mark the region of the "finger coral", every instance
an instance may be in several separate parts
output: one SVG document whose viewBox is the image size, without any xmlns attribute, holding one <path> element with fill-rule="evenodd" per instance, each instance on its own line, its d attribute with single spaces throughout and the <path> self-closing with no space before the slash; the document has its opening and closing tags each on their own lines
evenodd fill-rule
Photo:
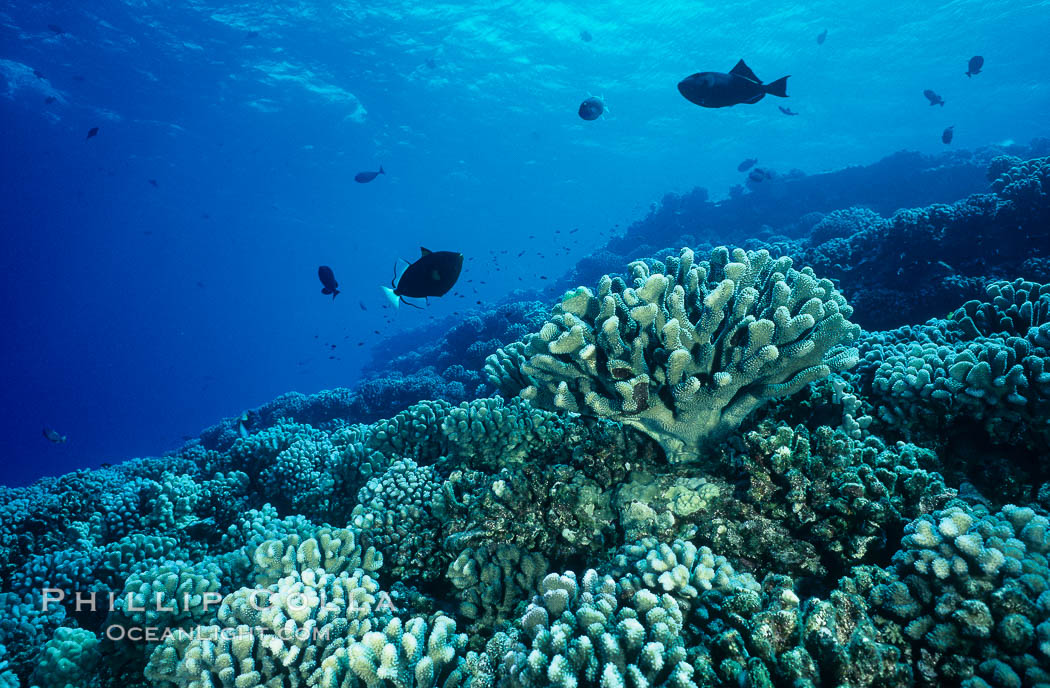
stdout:
<svg viewBox="0 0 1050 688">
<path fill-rule="evenodd" d="M 767 399 L 792 394 L 810 382 L 853 366 L 858 352 L 849 346 L 859 336 L 859 328 L 846 320 L 853 311 L 829 280 L 818 279 L 810 269 L 794 270 L 790 258 L 773 259 L 767 251 L 749 252 L 721 247 L 712 251 L 709 261 L 697 261 L 692 250 L 685 249 L 665 263 L 636 261 L 630 265 L 631 287 L 622 278 L 602 277 L 596 294 L 584 286 L 566 294 L 539 332 L 489 358 L 489 376 L 507 394 L 519 394 L 537 406 L 611 418 L 656 438 L 672 462 L 695 458 L 705 445 L 732 430 Z"/>
</svg>

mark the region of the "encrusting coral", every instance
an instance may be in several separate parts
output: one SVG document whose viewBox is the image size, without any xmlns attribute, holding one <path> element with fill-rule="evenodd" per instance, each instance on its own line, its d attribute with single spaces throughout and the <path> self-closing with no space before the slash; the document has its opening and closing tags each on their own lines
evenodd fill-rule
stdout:
<svg viewBox="0 0 1050 688">
<path fill-rule="evenodd" d="M 492 381 L 505 393 L 518 393 L 535 405 L 614 419 L 650 435 L 662 445 L 671 461 L 694 459 L 707 443 L 730 432 L 767 399 L 793 394 L 809 383 L 855 365 L 858 351 L 848 346 L 859 336 L 859 328 L 846 320 L 852 311 L 830 281 L 818 279 L 810 269 L 795 270 L 789 258 L 773 259 L 767 251 L 749 252 L 721 247 L 712 251 L 709 261 L 698 261 L 688 248 L 665 263 L 636 261 L 630 265 L 631 287 L 622 278 L 602 277 L 596 295 L 584 286 L 566 294 L 540 332 L 491 356 L 487 367 Z"/>
</svg>

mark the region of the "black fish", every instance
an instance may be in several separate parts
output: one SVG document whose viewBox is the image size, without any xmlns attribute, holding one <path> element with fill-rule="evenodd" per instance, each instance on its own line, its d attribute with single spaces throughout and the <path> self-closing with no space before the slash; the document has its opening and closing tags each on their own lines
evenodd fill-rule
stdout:
<svg viewBox="0 0 1050 688">
<path fill-rule="evenodd" d="M 47 28 L 57 35 L 60 35 L 64 33 L 63 29 L 59 25 L 53 24 L 47 24 Z"/>
<path fill-rule="evenodd" d="M 797 116 L 799 113 L 793 111 L 788 107 L 778 106 L 778 109 L 784 114 L 790 116 Z"/>
<path fill-rule="evenodd" d="M 924 91 L 924 95 L 929 101 L 931 106 L 935 105 L 939 105 L 943 107 L 945 103 L 943 99 L 936 93 L 933 90 L 927 89 Z"/>
<path fill-rule="evenodd" d="M 741 59 L 729 73 L 709 72 L 696 73 L 680 81 L 677 88 L 687 100 L 703 107 L 714 108 L 725 107 L 741 104 L 755 104 L 767 94 L 786 98 L 786 83 L 788 75 L 768 84 L 764 84 Z"/>
<path fill-rule="evenodd" d="M 818 45 L 822 45 L 825 42 L 828 32 L 827 28 L 817 35 L 816 41 Z"/>
<path fill-rule="evenodd" d="M 948 126 L 942 133 L 941 139 L 944 144 L 950 144 L 953 139 L 953 132 L 954 126 Z"/>
<path fill-rule="evenodd" d="M 391 283 L 391 287 L 382 287 L 395 309 L 401 302 L 418 307 L 404 300 L 405 297 L 414 298 L 422 298 L 443 296 L 454 286 L 462 270 L 463 254 L 449 251 L 433 252 L 421 246 L 421 257 L 416 262 L 409 264 L 398 279 L 395 266 L 395 277 Z"/>
<path fill-rule="evenodd" d="M 55 444 L 61 444 L 66 442 L 67 437 L 48 427 L 44 427 L 42 433 L 46 439 Z"/>
<path fill-rule="evenodd" d="M 774 174 L 772 171 L 764 168 L 755 168 L 748 174 L 748 180 L 755 183 L 759 183 L 765 180 L 773 178 Z"/>
<path fill-rule="evenodd" d="M 968 63 L 968 70 L 965 74 L 969 77 L 981 73 L 984 62 L 984 58 L 981 56 L 973 56 Z"/>
<path fill-rule="evenodd" d="M 367 311 L 367 308 L 364 302 L 363 301 L 359 301 L 359 305 L 361 310 L 363 311 Z"/>
<path fill-rule="evenodd" d="M 154 179 L 148 179 L 148 181 L 152 186 L 157 187 L 159 186 L 157 181 Z"/>
<path fill-rule="evenodd" d="M 51 104 L 57 101 L 57 98 L 53 96 L 49 96 L 45 98 L 45 104 Z"/>
<path fill-rule="evenodd" d="M 379 174 L 386 174 L 382 166 L 380 166 L 379 170 L 374 172 L 369 171 L 357 173 L 354 178 L 355 182 L 362 183 L 368 183 L 374 180 Z"/>
<path fill-rule="evenodd" d="M 738 165 L 737 170 L 740 172 L 745 172 L 755 165 L 759 159 L 751 158 L 746 159 Z"/>
<path fill-rule="evenodd" d="M 42 80 L 47 78 L 38 70 L 34 69 L 32 73 L 36 77 Z"/>
<path fill-rule="evenodd" d="M 581 118 L 587 121 L 592 121 L 601 117 L 605 110 L 605 106 L 601 98 L 591 96 L 584 100 L 579 107 L 578 113 Z"/>
<path fill-rule="evenodd" d="M 579 35 L 582 41 L 587 42 L 591 42 L 593 39 L 593 37 L 588 30 L 581 30 Z"/>
<path fill-rule="evenodd" d="M 90 129 L 89 130 L 87 134 L 86 139 L 89 139 L 96 136 L 99 132 L 99 128 L 98 127 L 94 127 Z"/>
<path fill-rule="evenodd" d="M 327 266 L 323 265 L 318 268 L 318 275 L 323 286 L 322 294 L 332 294 L 333 300 L 341 292 L 337 289 L 338 283 L 335 278 L 332 269 Z"/>
</svg>

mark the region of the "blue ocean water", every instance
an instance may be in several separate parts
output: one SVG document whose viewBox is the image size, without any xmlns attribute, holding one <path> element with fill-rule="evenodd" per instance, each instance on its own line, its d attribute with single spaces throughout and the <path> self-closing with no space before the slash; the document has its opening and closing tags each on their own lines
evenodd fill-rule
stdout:
<svg viewBox="0 0 1050 688">
<path fill-rule="evenodd" d="M 2 210 L 0 381 L 2 485 L 164 451 L 211 424 L 283 393 L 353 385 L 367 359 L 383 359 L 391 337 L 414 337 L 420 323 L 457 320 L 475 306 L 494 304 L 545 275 L 553 280 L 650 210 L 665 194 L 705 186 L 716 199 L 742 180 L 736 164 L 750 156 L 772 170 L 813 173 L 873 162 L 900 149 L 940 153 L 942 129 L 954 125 L 953 148 L 969 149 L 1045 135 L 1050 99 L 1045 44 L 1050 22 L 1046 4 L 1001 0 L 928 3 L 755 2 L 453 3 L 9 3 L 0 9 L 0 206 Z M 386 308 L 382 292 L 397 258 L 416 259 L 420 246 L 464 252 L 468 258 L 458 290 L 420 310 Z M 701 70 L 728 71 L 741 57 L 765 81 L 789 74 L 788 98 L 717 110 L 700 109 L 679 96 L 675 83 Z M 319 264 L 332 265 L 343 293 L 334 301 L 321 295 L 316 273 Z M 586 123 L 575 113 L 587 95 L 603 96 L 610 116 Z M 368 185 L 353 183 L 355 173 L 382 165 L 387 173 Z M 986 58 L 983 74 L 966 78 L 966 61 L 978 53 Z M 45 425 L 69 437 L 65 444 L 53 445 L 40 435 Z M 946 106 L 929 106 L 922 90 L 939 92 Z M 776 106 L 789 105 L 799 116 L 783 116 Z"/>
</svg>

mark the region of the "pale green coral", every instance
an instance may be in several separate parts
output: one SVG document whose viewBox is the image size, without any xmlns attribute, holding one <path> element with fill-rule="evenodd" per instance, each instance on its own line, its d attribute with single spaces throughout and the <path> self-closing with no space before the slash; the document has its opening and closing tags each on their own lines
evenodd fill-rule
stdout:
<svg viewBox="0 0 1050 688">
<path fill-rule="evenodd" d="M 414 617 L 403 623 L 399 618 L 391 619 L 382 630 L 365 633 L 360 640 L 338 647 L 326 657 L 311 679 L 309 684 L 323 688 L 433 688 L 440 686 L 447 688 L 463 685 L 463 673 L 459 667 L 462 660 L 461 653 L 467 644 L 467 635 L 455 633 L 455 622 L 446 616 L 438 615 L 428 623 L 424 618 Z"/>
<path fill-rule="evenodd" d="M 205 602 L 209 599 L 218 600 L 222 573 L 219 567 L 211 563 L 190 564 L 180 561 L 171 561 L 156 567 L 132 574 L 126 581 L 123 591 L 118 597 L 116 606 L 132 624 L 144 627 L 172 628 L 187 624 L 199 623 L 209 616 Z"/>
<path fill-rule="evenodd" d="M 633 287 L 618 278 L 602 277 L 596 295 L 583 286 L 567 294 L 538 333 L 489 357 L 486 369 L 492 382 L 508 394 L 518 394 L 540 407 L 580 412 L 616 420 L 645 432 L 661 443 L 672 462 L 694 457 L 710 440 L 738 426 L 746 416 L 770 398 L 793 394 L 810 382 L 853 366 L 858 352 L 848 346 L 859 336 L 859 328 L 846 319 L 853 311 L 828 279 L 818 279 L 809 268 L 794 270 L 788 257 L 773 259 L 767 251 L 749 252 L 721 247 L 713 251 L 709 261 L 696 261 L 690 248 L 665 263 L 636 261 L 630 265 Z"/>
<path fill-rule="evenodd" d="M 504 655 L 502 670 L 507 688 L 537 688 L 541 686 L 610 688 L 650 686 L 654 688 L 696 688 L 694 669 L 688 660 L 682 635 L 684 614 L 670 594 L 656 594 L 646 588 L 626 594 L 613 577 L 589 569 L 578 583 L 574 573 L 550 574 L 541 582 L 539 594 L 521 617 L 520 624 L 524 637 L 520 645 Z"/>
<path fill-rule="evenodd" d="M 715 506 L 721 491 L 719 485 L 705 478 L 671 474 L 653 474 L 639 470 L 630 473 L 630 480 L 617 489 L 613 503 L 620 517 L 620 523 L 628 541 L 655 534 L 672 536 L 688 534 L 690 524 L 705 517 Z"/>
<path fill-rule="evenodd" d="M 611 562 L 611 572 L 619 578 L 621 587 L 628 591 L 644 588 L 657 592 L 670 594 L 687 611 L 697 604 L 697 599 L 702 593 L 713 590 L 723 593 L 760 590 L 759 584 L 750 574 L 738 573 L 725 557 L 715 554 L 706 546 L 698 548 L 690 542 L 678 539 L 669 544 L 660 542 L 654 538 L 645 538 L 621 548 Z"/>
<path fill-rule="evenodd" d="M 336 647 L 350 638 L 359 638 L 390 619 L 392 606 L 375 581 L 361 570 L 334 574 L 309 569 L 292 574 L 265 588 L 244 588 L 226 597 L 217 610 L 215 624 L 172 634 L 153 651 L 144 675 L 157 685 L 190 688 L 221 685 L 237 687 L 303 685 L 319 667 L 329 646 Z"/>
<path fill-rule="evenodd" d="M 377 573 L 382 566 L 382 554 L 370 546 L 361 546 L 361 534 L 352 529 L 340 529 L 321 527 L 307 539 L 294 533 L 281 539 L 267 540 L 256 548 L 253 557 L 256 572 L 255 580 L 258 585 L 269 585 L 297 571 L 301 572 L 308 569 L 320 569 L 332 574 L 359 569 L 372 573 Z"/>
</svg>

